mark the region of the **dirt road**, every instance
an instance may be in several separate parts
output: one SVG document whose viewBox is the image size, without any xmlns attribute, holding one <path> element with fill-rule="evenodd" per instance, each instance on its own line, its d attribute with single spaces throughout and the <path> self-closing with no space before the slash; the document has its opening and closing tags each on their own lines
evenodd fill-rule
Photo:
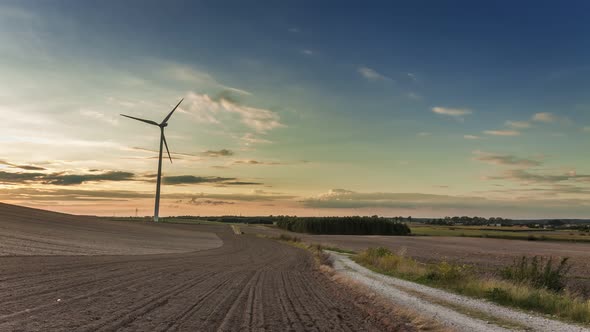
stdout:
<svg viewBox="0 0 590 332">
<path fill-rule="evenodd" d="M 2 256 L 0 262 L 0 331 L 250 331 L 257 330 L 280 331 L 376 331 L 388 330 L 365 313 L 365 303 L 346 293 L 315 270 L 313 260 L 306 251 L 270 240 L 248 235 L 236 235 L 226 226 L 195 226 L 202 232 L 216 234 L 223 242 L 223 246 L 213 249 L 181 253 L 137 255 Z M 115 232 L 116 224 L 93 225 L 109 233 Z M 143 241 L 148 243 L 155 238 L 149 226 Z M 8 223 L 2 218 L 0 224 L 7 228 Z M 172 227 L 192 227 L 185 225 L 165 225 Z M 397 325 L 396 330 L 408 330 Z M 137 230 L 136 236 L 141 237 L 141 231 Z"/>
<path fill-rule="evenodd" d="M 529 331 L 564 332 L 589 332 L 590 330 L 583 326 L 552 320 L 540 314 L 535 314 L 497 305 L 484 300 L 470 298 L 438 289 L 374 272 L 356 263 L 347 255 L 334 252 L 329 253 L 335 258 L 334 267 L 337 273 L 343 274 L 387 298 L 397 305 L 418 311 L 424 316 L 437 321 L 446 326 L 459 332 L 469 332 L 473 331 L 488 332 Z"/>
</svg>

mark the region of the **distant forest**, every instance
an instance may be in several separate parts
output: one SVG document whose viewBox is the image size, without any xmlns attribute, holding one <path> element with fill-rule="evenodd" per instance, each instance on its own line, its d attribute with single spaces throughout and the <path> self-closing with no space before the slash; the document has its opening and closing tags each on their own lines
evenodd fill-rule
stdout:
<svg viewBox="0 0 590 332">
<path fill-rule="evenodd" d="M 292 217 L 279 220 L 276 224 L 279 228 L 295 232 L 303 233 L 318 234 L 358 235 L 407 235 L 411 234 L 410 228 L 405 224 L 393 218 L 385 218 L 376 216 L 368 217 L 353 216 L 351 217 Z"/>
</svg>

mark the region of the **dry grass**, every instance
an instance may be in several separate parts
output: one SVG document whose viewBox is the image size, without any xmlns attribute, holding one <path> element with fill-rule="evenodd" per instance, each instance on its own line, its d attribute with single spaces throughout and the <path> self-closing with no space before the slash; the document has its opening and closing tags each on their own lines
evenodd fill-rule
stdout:
<svg viewBox="0 0 590 332">
<path fill-rule="evenodd" d="M 519 282 L 489 278 L 483 278 L 474 273 L 469 266 L 451 264 L 443 261 L 437 264 L 422 264 L 410 258 L 395 254 L 385 248 L 371 248 L 353 257 L 356 262 L 378 272 L 420 283 L 449 290 L 461 294 L 477 298 L 484 298 L 499 304 L 535 311 L 545 314 L 549 314 L 565 320 L 581 323 L 590 323 L 590 301 L 581 299 L 565 291 L 553 291 L 545 287 L 540 287 L 535 283 L 528 283 L 526 278 Z"/>
</svg>

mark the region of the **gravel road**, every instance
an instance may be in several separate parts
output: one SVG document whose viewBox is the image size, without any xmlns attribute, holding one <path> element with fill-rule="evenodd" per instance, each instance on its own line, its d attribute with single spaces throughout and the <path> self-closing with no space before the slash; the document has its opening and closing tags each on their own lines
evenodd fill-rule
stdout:
<svg viewBox="0 0 590 332">
<path fill-rule="evenodd" d="M 520 329 L 527 330 L 561 332 L 573 332 L 590 331 L 585 328 L 552 320 L 539 316 L 499 306 L 486 301 L 473 299 L 415 283 L 379 274 L 369 270 L 352 261 L 347 255 L 334 252 L 329 252 L 335 259 L 335 271 L 361 283 L 390 300 L 397 305 L 410 308 L 451 328 L 461 331 L 487 331 L 491 332 L 516 330 Z M 473 314 L 465 314 L 474 310 L 494 319 L 486 320 L 473 317 Z M 510 322 L 512 327 L 505 329 L 503 322 Z"/>
</svg>

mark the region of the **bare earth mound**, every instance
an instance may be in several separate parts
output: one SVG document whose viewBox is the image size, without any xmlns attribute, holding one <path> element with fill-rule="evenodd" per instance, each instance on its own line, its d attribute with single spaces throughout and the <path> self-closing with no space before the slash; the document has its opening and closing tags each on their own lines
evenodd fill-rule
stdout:
<svg viewBox="0 0 590 332">
<path fill-rule="evenodd" d="M 42 223 L 32 222 L 17 230 L 28 239 L 33 233 L 36 240 L 42 240 L 44 232 L 49 232 L 59 244 L 58 248 L 65 252 L 82 253 L 86 255 L 52 256 L 0 256 L 0 331 L 265 331 L 410 331 L 412 327 L 401 323 L 382 326 L 366 308 L 370 305 L 365 298 L 345 293 L 316 269 L 312 257 L 304 250 L 270 240 L 248 235 L 236 235 L 226 226 L 160 225 L 135 229 L 125 223 L 112 225 L 102 222 L 73 221 L 69 224 L 63 219 L 64 226 L 59 226 L 65 237 L 61 239 Z M 186 233 L 183 242 L 193 235 L 193 241 L 198 242 L 200 234 L 215 233 L 223 242 L 223 246 L 209 250 L 149 255 L 112 255 L 88 256 L 88 247 L 67 247 L 68 240 L 97 237 L 101 241 L 118 233 L 131 232 L 129 236 L 118 235 L 137 248 L 155 248 L 156 234 L 172 237 L 170 229 Z M 42 253 L 54 250 L 41 247 L 36 249 Z M 3 227 L 15 224 L 2 221 Z M 167 248 L 159 242 L 158 249 Z M 98 250 L 99 244 L 89 250 Z M 55 215 L 57 219 L 69 217 Z M 28 240 L 24 243 L 36 243 Z"/>
<path fill-rule="evenodd" d="M 194 227 L 187 225 L 166 225 L 151 223 L 113 222 L 91 217 L 76 216 L 0 203 L 0 256 L 13 255 L 124 255 L 170 253 L 179 253 L 214 248 L 222 245 L 221 240 L 213 233 L 200 231 Z"/>
</svg>

